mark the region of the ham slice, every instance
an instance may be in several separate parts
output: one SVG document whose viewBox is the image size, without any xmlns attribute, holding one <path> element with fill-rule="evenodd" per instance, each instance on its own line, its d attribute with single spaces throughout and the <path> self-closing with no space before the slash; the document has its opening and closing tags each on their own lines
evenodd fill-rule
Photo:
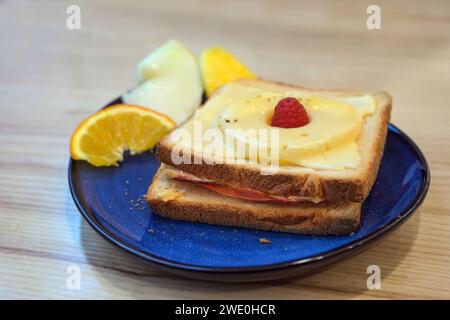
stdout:
<svg viewBox="0 0 450 320">
<path fill-rule="evenodd" d="M 190 173 L 178 170 L 168 170 L 169 176 L 173 179 L 186 182 L 194 183 L 202 187 L 222 195 L 229 197 L 246 200 L 261 202 L 274 202 L 291 203 L 308 201 L 309 202 L 320 202 L 320 200 L 301 197 L 282 197 L 269 195 L 256 190 L 231 186 L 219 183 L 206 179 L 202 179 Z"/>
<path fill-rule="evenodd" d="M 240 188 L 236 188 L 223 185 L 210 183 L 197 183 L 205 188 L 225 196 L 241 199 L 254 201 L 273 202 L 293 202 L 289 200 L 281 198 L 277 198 L 269 196 L 261 192 L 248 189 Z"/>
</svg>

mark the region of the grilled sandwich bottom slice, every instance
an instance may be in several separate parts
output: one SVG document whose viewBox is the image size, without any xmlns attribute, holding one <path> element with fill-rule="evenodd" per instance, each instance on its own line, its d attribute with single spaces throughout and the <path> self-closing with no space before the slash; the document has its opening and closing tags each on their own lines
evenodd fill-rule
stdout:
<svg viewBox="0 0 450 320">
<path fill-rule="evenodd" d="M 171 219 L 219 225 L 302 234 L 317 235 L 339 235 L 350 234 L 358 228 L 360 221 L 361 203 L 353 202 L 324 202 L 317 204 L 306 202 L 292 204 L 265 202 L 259 202 L 244 200 L 223 196 L 193 183 L 175 180 L 168 176 L 166 167 L 162 166 L 155 175 L 152 183 L 148 190 L 147 199 L 151 207 L 156 214 Z"/>
</svg>

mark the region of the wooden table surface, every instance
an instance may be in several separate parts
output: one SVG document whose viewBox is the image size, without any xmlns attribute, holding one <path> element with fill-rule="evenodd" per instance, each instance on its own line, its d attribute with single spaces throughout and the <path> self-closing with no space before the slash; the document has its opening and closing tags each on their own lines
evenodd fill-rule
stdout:
<svg viewBox="0 0 450 320">
<path fill-rule="evenodd" d="M 192 3 L 185 1 L 7 1 L 0 1 L 0 151 L 0 298 L 270 298 L 302 299 L 347 298 L 450 298 L 450 98 L 450 5 L 448 1 L 413 2 L 409 1 L 199 1 Z M 152 268 L 120 251 L 104 240 L 82 220 L 69 194 L 67 179 L 68 145 L 71 132 L 81 120 L 133 84 L 135 64 L 146 54 L 169 38 L 181 39 L 198 55 L 204 47 L 220 44 L 233 52 L 264 78 L 312 86 L 387 90 L 395 97 L 392 121 L 413 138 L 424 152 L 431 167 L 432 181 L 428 196 L 419 213 L 378 246 L 315 275 L 301 279 L 252 284 L 216 284 L 182 279 Z M 66 29 L 66 9 L 72 3 L 81 7 L 81 30 Z M 381 30 L 368 30 L 366 7 L 374 2 L 381 7 Z M 381 290 L 368 290 L 366 268 L 371 264 L 381 266 Z M 70 268 L 77 265 L 81 273 L 80 290 L 67 286 Z"/>
</svg>

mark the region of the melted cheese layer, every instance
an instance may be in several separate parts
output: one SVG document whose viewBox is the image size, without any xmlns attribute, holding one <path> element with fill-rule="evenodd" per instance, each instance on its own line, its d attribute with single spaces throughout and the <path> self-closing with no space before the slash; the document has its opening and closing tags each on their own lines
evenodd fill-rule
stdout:
<svg viewBox="0 0 450 320">
<path fill-rule="evenodd" d="M 355 141 L 361 133 L 365 117 L 374 113 L 376 107 L 374 99 L 369 95 L 335 98 L 308 95 L 301 91 L 290 90 L 283 92 L 272 92 L 253 87 L 249 87 L 238 83 L 231 83 L 222 89 L 221 93 L 208 101 L 205 106 L 197 111 L 194 117 L 194 121 L 200 121 L 203 128 L 216 128 L 223 133 L 224 138 L 222 142 L 235 159 L 248 159 L 250 150 L 257 150 L 263 154 L 277 153 L 280 165 L 299 166 L 316 169 L 335 169 L 356 168 L 362 159 Z M 307 125 L 297 128 L 275 128 L 270 125 L 275 106 L 284 97 L 295 97 L 302 103 L 309 115 L 311 121 Z M 261 132 L 269 132 L 276 129 L 278 137 L 277 141 L 271 141 L 270 134 L 263 138 Z M 236 151 L 236 142 L 242 143 L 246 148 L 244 153 Z M 265 164 L 268 160 L 263 156 L 259 155 L 257 162 Z M 202 151 L 215 149 L 204 147 Z M 218 143 L 215 141 L 208 144 Z"/>
</svg>

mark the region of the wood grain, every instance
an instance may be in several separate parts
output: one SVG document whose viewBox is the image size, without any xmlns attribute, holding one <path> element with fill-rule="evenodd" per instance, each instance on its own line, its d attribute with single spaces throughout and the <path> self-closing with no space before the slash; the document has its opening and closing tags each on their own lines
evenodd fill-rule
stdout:
<svg viewBox="0 0 450 320">
<path fill-rule="evenodd" d="M 371 31 L 366 28 L 366 8 L 373 1 L 195 1 L 75 1 L 81 6 L 82 30 L 70 31 L 65 27 L 66 9 L 72 1 L 9 1 L 0 1 L 0 148 L 0 298 L 232 298 L 236 299 L 259 298 L 313 299 L 336 298 L 364 299 L 381 298 L 450 298 L 450 200 L 448 196 L 450 185 L 450 7 L 447 1 L 433 1 L 424 5 L 418 1 L 378 1 L 382 14 L 382 30 Z M 78 122 L 133 84 L 135 63 L 168 38 L 177 38 L 185 42 L 198 54 L 204 47 L 219 44 L 231 50 L 264 78 L 312 86 L 347 88 L 370 90 L 384 89 L 394 96 L 393 121 L 413 138 L 424 152 L 431 166 L 432 182 L 429 194 L 420 212 L 380 245 L 323 272 L 303 279 L 253 284 L 214 284 L 178 278 L 148 267 L 108 244 L 81 219 L 69 195 L 66 174 L 69 136 Z M 366 268 L 372 264 L 380 265 L 382 273 L 382 290 L 368 290 Z M 81 290 L 67 290 L 67 266 L 80 265 L 82 275 Z"/>
</svg>

